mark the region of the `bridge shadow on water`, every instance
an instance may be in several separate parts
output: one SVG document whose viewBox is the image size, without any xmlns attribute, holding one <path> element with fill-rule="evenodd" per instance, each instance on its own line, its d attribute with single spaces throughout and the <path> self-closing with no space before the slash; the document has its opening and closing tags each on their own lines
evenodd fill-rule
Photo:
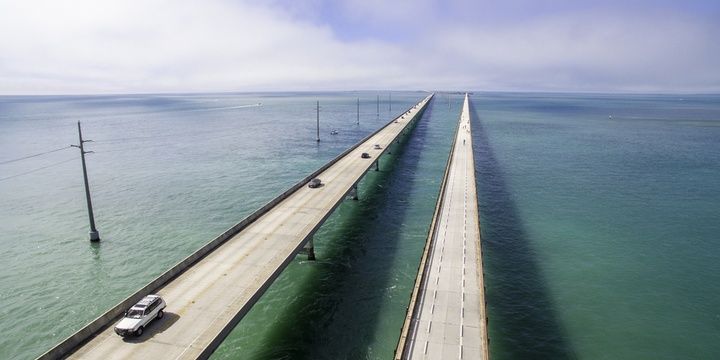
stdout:
<svg viewBox="0 0 720 360">
<path fill-rule="evenodd" d="M 309 266 L 313 269 L 299 279 L 298 293 L 283 299 L 290 302 L 278 316 L 276 323 L 263 325 L 271 327 L 256 350 L 249 354 L 237 348 L 232 350 L 233 354 L 224 354 L 226 358 L 281 359 L 344 359 L 391 358 L 393 353 L 370 348 L 378 335 L 378 323 L 389 320 L 381 317 L 381 311 L 395 291 L 398 277 L 392 268 L 401 245 L 398 241 L 402 234 L 404 221 L 412 204 L 406 200 L 413 187 L 412 178 L 419 161 L 433 103 L 430 103 L 423 116 L 382 159 L 379 172 L 370 170 L 360 184 L 360 201 L 346 200 L 315 236 L 317 262 L 304 261 L 302 254 L 299 266 Z M 390 341 L 394 350 L 402 323 L 401 319 L 396 327 L 398 334 Z M 409 296 L 412 285 L 410 281 L 406 293 L 397 292 L 397 296 Z"/>
<path fill-rule="evenodd" d="M 526 233 L 501 167 L 489 143 L 487 133 L 470 100 L 476 175 L 478 184 L 478 197 L 481 216 L 481 224 L 490 335 L 490 356 L 495 359 L 572 359 L 576 357 L 560 323 L 529 238 Z"/>
</svg>

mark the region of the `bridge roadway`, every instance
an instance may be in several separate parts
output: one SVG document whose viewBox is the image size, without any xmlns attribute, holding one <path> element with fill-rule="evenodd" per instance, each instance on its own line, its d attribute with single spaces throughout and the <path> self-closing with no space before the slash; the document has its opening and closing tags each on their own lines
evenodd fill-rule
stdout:
<svg viewBox="0 0 720 360">
<path fill-rule="evenodd" d="M 67 347 L 71 359 L 186 359 L 207 358 L 302 248 L 337 206 L 342 202 L 357 183 L 392 142 L 396 139 L 412 120 L 419 118 L 431 98 L 431 94 L 317 175 L 325 185 L 315 189 L 303 185 L 213 251 L 158 289 L 150 291 L 160 294 L 168 304 L 163 318 L 152 323 L 139 338 L 124 339 L 113 333 L 113 326 L 120 318 L 114 317 L 97 333 L 78 347 L 60 344 L 56 348 Z M 54 348 L 40 358 L 62 357 L 68 355 Z M 364 151 L 373 157 L 369 159 L 360 158 Z M 375 149 L 374 144 L 379 144 L 382 149 Z"/>
<path fill-rule="evenodd" d="M 395 359 L 488 359 L 488 347 L 480 233 L 471 132 L 469 99 L 466 93 L 453 146 L 450 154 L 434 217 L 421 263 L 408 312 L 396 353 Z"/>
</svg>

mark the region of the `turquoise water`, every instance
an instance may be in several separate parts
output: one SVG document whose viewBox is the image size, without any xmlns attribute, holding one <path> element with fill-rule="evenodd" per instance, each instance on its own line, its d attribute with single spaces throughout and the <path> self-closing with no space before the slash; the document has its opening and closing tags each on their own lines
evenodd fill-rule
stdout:
<svg viewBox="0 0 720 360">
<path fill-rule="evenodd" d="M 720 244 L 720 95 L 679 96 L 475 93 L 471 99 L 478 116 L 473 119 L 492 353 L 493 359 L 711 359 L 720 357 Z M 8 329 L 0 339 L 0 359 L 27 359 L 37 356 L 391 118 L 385 95 L 377 116 L 376 93 L 322 93 L 212 94 L 42 97 L 0 97 L 0 328 Z M 406 139 L 381 162 L 381 172 L 370 172 L 360 186 L 360 200 L 343 203 L 316 236 L 318 262 L 308 262 L 301 256 L 293 262 L 215 353 L 216 359 L 389 359 L 393 354 L 463 97 L 440 95 Z M 88 165 L 101 244 L 90 245 L 77 149 L 65 149 L 20 161 L 7 161 L 77 143 L 76 123 L 82 121 L 85 136 L 90 139 Z M 426 94 L 393 92 L 392 115 L 401 112 Z M 321 144 L 315 144 L 315 99 L 321 100 Z M 361 97 L 361 125 L 355 125 L 355 98 Z"/>
<path fill-rule="evenodd" d="M 720 356 L 720 243 L 720 96 L 567 95 L 553 94 L 481 94 L 472 99 L 479 116 L 475 121 L 476 167 L 483 229 L 492 356 L 496 359 L 556 358 L 609 359 L 712 359 Z"/>
</svg>

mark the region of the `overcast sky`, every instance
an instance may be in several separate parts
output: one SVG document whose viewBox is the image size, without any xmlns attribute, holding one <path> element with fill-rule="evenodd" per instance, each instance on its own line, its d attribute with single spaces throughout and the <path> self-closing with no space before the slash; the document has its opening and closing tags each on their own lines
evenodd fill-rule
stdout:
<svg viewBox="0 0 720 360">
<path fill-rule="evenodd" d="M 446 89 L 546 91 L 720 92 L 720 0 L 608 0 L 602 1 L 552 0 L 141 0 L 0 0 L 0 94 L 65 94 L 175 92 L 391 89 L 439 90 Z"/>
</svg>

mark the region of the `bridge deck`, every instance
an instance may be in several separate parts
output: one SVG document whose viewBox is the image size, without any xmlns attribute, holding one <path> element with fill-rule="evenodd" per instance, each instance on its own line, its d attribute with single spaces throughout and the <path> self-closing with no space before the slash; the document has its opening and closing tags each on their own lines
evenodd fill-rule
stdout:
<svg viewBox="0 0 720 360">
<path fill-rule="evenodd" d="M 123 339 L 113 333 L 114 321 L 74 352 L 69 358 L 98 359 L 190 359 L 207 357 L 294 257 L 315 231 L 342 201 L 353 185 L 357 183 L 374 162 L 417 115 L 421 114 L 432 94 L 411 109 L 410 113 L 398 118 L 329 167 L 318 176 L 325 185 L 314 190 L 304 185 L 197 263 L 157 291 L 168 303 L 164 318 L 151 324 L 139 339 Z M 362 152 L 368 152 L 373 158 L 361 159 Z M 374 144 L 381 144 L 382 150 L 374 149 Z"/>
<path fill-rule="evenodd" d="M 471 133 L 469 100 L 466 94 L 457 131 L 433 223 L 416 284 L 416 288 L 404 329 L 396 358 L 409 359 L 488 359 L 485 305 L 479 223 Z"/>
</svg>

